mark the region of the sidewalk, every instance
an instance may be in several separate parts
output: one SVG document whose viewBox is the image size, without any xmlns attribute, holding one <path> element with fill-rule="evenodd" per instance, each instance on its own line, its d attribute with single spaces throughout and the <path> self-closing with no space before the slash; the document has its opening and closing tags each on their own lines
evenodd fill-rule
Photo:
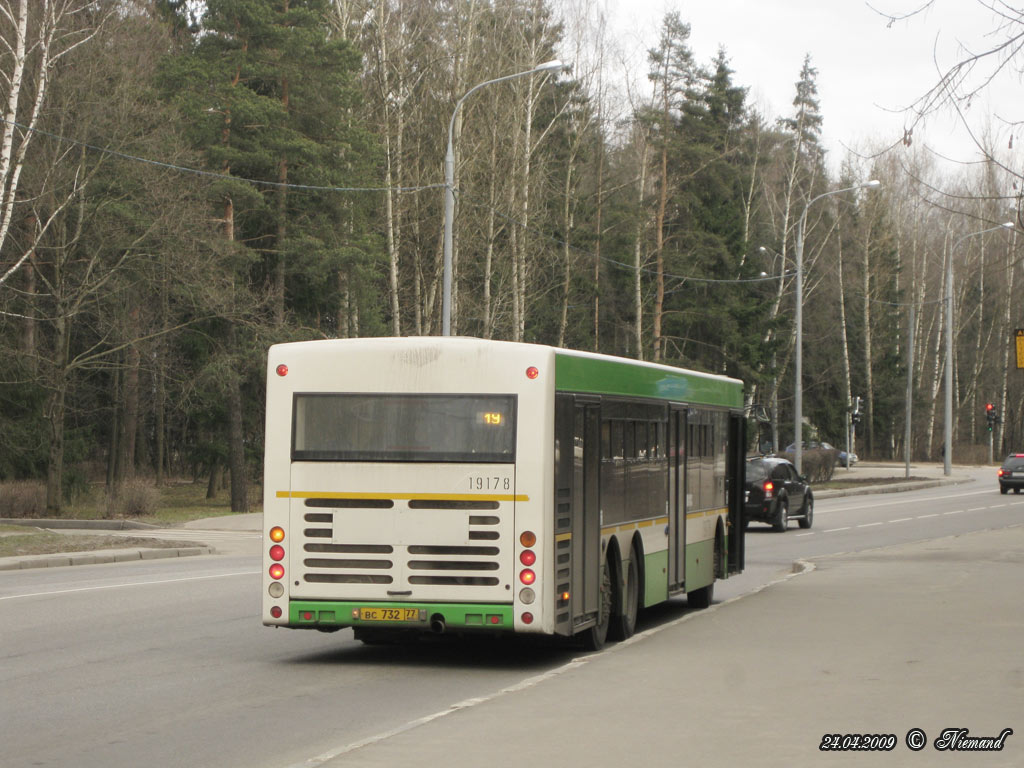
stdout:
<svg viewBox="0 0 1024 768">
<path fill-rule="evenodd" d="M 85 565 L 217 554 L 218 548 L 199 541 L 196 546 L 170 547 L 132 547 L 10 557 L 0 557 L 0 571 L 34 568 Z M 33 520 L 0 518 L 1 525 L 19 525 L 63 532 L 70 536 L 77 534 L 101 534 L 105 531 L 138 531 L 151 538 L 155 532 L 164 532 L 166 540 L 175 540 L 175 529 L 161 529 L 156 526 L 132 521 L 102 520 Z M 261 531 L 262 513 L 252 513 L 191 521 L 183 525 L 181 530 L 200 532 L 204 531 L 249 533 Z"/>
<path fill-rule="evenodd" d="M 342 745 L 301 765 L 364 768 L 420 764 L 462 768 L 518 766 L 525 764 L 664 767 L 684 765 L 784 767 L 818 765 L 892 765 L 1024 766 L 1024 673 L 1019 646 L 1024 633 L 1024 603 L 1020 599 L 1024 557 L 1024 526 L 817 560 L 802 574 L 771 584 L 752 600 L 749 595 L 692 613 L 508 690 L 465 702 L 359 744 Z M 896 743 L 890 754 L 825 755 L 818 749 L 825 734 L 893 734 Z M 1003 751 L 941 756 L 933 744 L 945 729 L 968 729 L 971 737 L 995 737 L 1012 727 Z M 908 731 L 923 729 L 927 742 L 919 754 L 907 746 Z"/>
</svg>

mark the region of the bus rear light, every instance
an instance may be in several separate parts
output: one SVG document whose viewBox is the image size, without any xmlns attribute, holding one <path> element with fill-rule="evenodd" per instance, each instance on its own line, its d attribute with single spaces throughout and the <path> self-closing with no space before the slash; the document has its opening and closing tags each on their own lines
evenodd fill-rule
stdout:
<svg viewBox="0 0 1024 768">
<path fill-rule="evenodd" d="M 313 613 L 309 611 L 305 611 L 301 613 L 301 618 L 306 621 L 310 621 L 313 620 Z"/>
<path fill-rule="evenodd" d="M 521 616 L 521 619 L 524 624 L 532 624 L 534 618 L 532 613 L 528 612 L 524 612 Z"/>
<path fill-rule="evenodd" d="M 563 601 L 568 601 L 570 598 L 570 592 L 566 591 L 565 591 L 561 593 L 560 598 Z"/>
<path fill-rule="evenodd" d="M 531 366 L 526 369 L 526 375 L 528 379 L 534 380 L 539 377 L 539 369 L 533 366 Z"/>
<path fill-rule="evenodd" d="M 527 568 L 522 570 L 519 575 L 520 581 L 525 585 L 531 585 L 535 582 L 536 578 L 536 573 L 532 570 Z"/>
<path fill-rule="evenodd" d="M 279 598 L 283 596 L 284 592 L 284 588 L 283 584 L 279 581 L 275 581 L 270 584 L 268 591 L 269 595 L 273 598 Z"/>
<path fill-rule="evenodd" d="M 520 557 L 520 561 L 523 565 L 528 566 L 532 566 L 536 561 L 536 555 L 534 551 L 528 549 L 521 552 Z"/>
<path fill-rule="evenodd" d="M 270 611 L 271 616 L 276 619 L 280 619 L 283 613 L 281 607 L 277 606 L 273 606 Z"/>
<path fill-rule="evenodd" d="M 521 534 L 519 541 L 524 548 L 531 548 L 537 543 L 537 536 L 531 531 L 526 531 Z"/>
<path fill-rule="evenodd" d="M 271 547 L 269 551 L 270 558 L 275 561 L 280 561 L 284 559 L 285 553 L 285 549 L 280 545 L 278 544 Z"/>
<path fill-rule="evenodd" d="M 536 596 L 535 592 L 532 588 L 526 587 L 519 592 L 519 598 L 521 602 L 528 605 L 534 603 Z"/>
<path fill-rule="evenodd" d="M 276 369 L 277 376 L 283 377 L 287 375 L 289 371 L 288 366 L 284 364 L 279 364 Z"/>
<path fill-rule="evenodd" d="M 269 570 L 269 574 L 273 579 L 278 580 L 282 579 L 284 577 L 285 571 L 284 567 L 279 563 L 276 563 L 271 566 Z"/>
<path fill-rule="evenodd" d="M 284 529 L 279 526 L 276 526 L 270 530 L 269 534 L 270 540 L 276 543 L 279 543 L 285 539 L 285 533 Z"/>
</svg>

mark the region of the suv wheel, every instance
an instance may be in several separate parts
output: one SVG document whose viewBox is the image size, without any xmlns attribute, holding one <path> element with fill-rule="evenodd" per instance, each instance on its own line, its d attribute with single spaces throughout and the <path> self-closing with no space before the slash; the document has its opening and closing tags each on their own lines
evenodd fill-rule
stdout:
<svg viewBox="0 0 1024 768">
<path fill-rule="evenodd" d="M 798 520 L 800 528 L 804 529 L 808 529 L 812 527 L 813 519 L 813 498 L 808 491 L 803 510 L 803 516 Z"/>
<path fill-rule="evenodd" d="M 776 532 L 783 532 L 787 531 L 789 518 L 788 513 L 788 499 L 781 499 L 779 502 L 779 507 L 777 517 L 773 527 Z"/>
</svg>

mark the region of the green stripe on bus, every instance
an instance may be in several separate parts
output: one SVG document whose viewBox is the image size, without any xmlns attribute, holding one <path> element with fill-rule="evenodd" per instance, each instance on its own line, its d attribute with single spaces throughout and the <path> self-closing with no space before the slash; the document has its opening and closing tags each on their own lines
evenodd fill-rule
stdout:
<svg viewBox="0 0 1024 768">
<path fill-rule="evenodd" d="M 556 367 L 555 388 L 560 391 L 650 398 L 734 408 L 743 407 L 742 385 L 739 381 L 687 372 L 681 369 L 676 372 L 662 367 L 556 353 Z"/>
<path fill-rule="evenodd" d="M 703 541 L 688 543 L 686 549 L 686 562 L 685 581 L 686 591 L 690 592 L 708 585 L 715 581 L 714 566 L 714 539 L 708 539 Z"/>
<path fill-rule="evenodd" d="M 668 599 L 667 571 L 668 567 L 668 549 L 651 554 L 646 554 L 644 558 L 644 567 L 645 577 L 644 592 L 642 598 L 644 607 L 651 606 L 664 601 Z"/>
</svg>

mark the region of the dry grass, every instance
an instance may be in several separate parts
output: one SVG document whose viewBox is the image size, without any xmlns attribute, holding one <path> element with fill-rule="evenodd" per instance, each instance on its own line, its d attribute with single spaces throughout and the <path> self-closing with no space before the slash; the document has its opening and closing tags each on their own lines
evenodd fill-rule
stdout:
<svg viewBox="0 0 1024 768">
<path fill-rule="evenodd" d="M 117 494 L 108 494 L 102 484 L 91 486 L 89 492 L 81 495 L 71 504 L 65 506 L 60 517 L 64 519 L 131 519 L 163 526 L 169 526 L 204 518 L 231 515 L 229 492 L 221 490 L 214 499 L 206 499 L 206 482 L 171 480 L 158 488 L 149 480 L 139 478 L 127 482 Z M 22 518 L 45 518 L 45 489 L 43 483 L 38 481 L 0 482 L 0 517 Z M 250 489 L 250 512 L 261 512 L 261 487 L 253 485 Z"/>
</svg>

